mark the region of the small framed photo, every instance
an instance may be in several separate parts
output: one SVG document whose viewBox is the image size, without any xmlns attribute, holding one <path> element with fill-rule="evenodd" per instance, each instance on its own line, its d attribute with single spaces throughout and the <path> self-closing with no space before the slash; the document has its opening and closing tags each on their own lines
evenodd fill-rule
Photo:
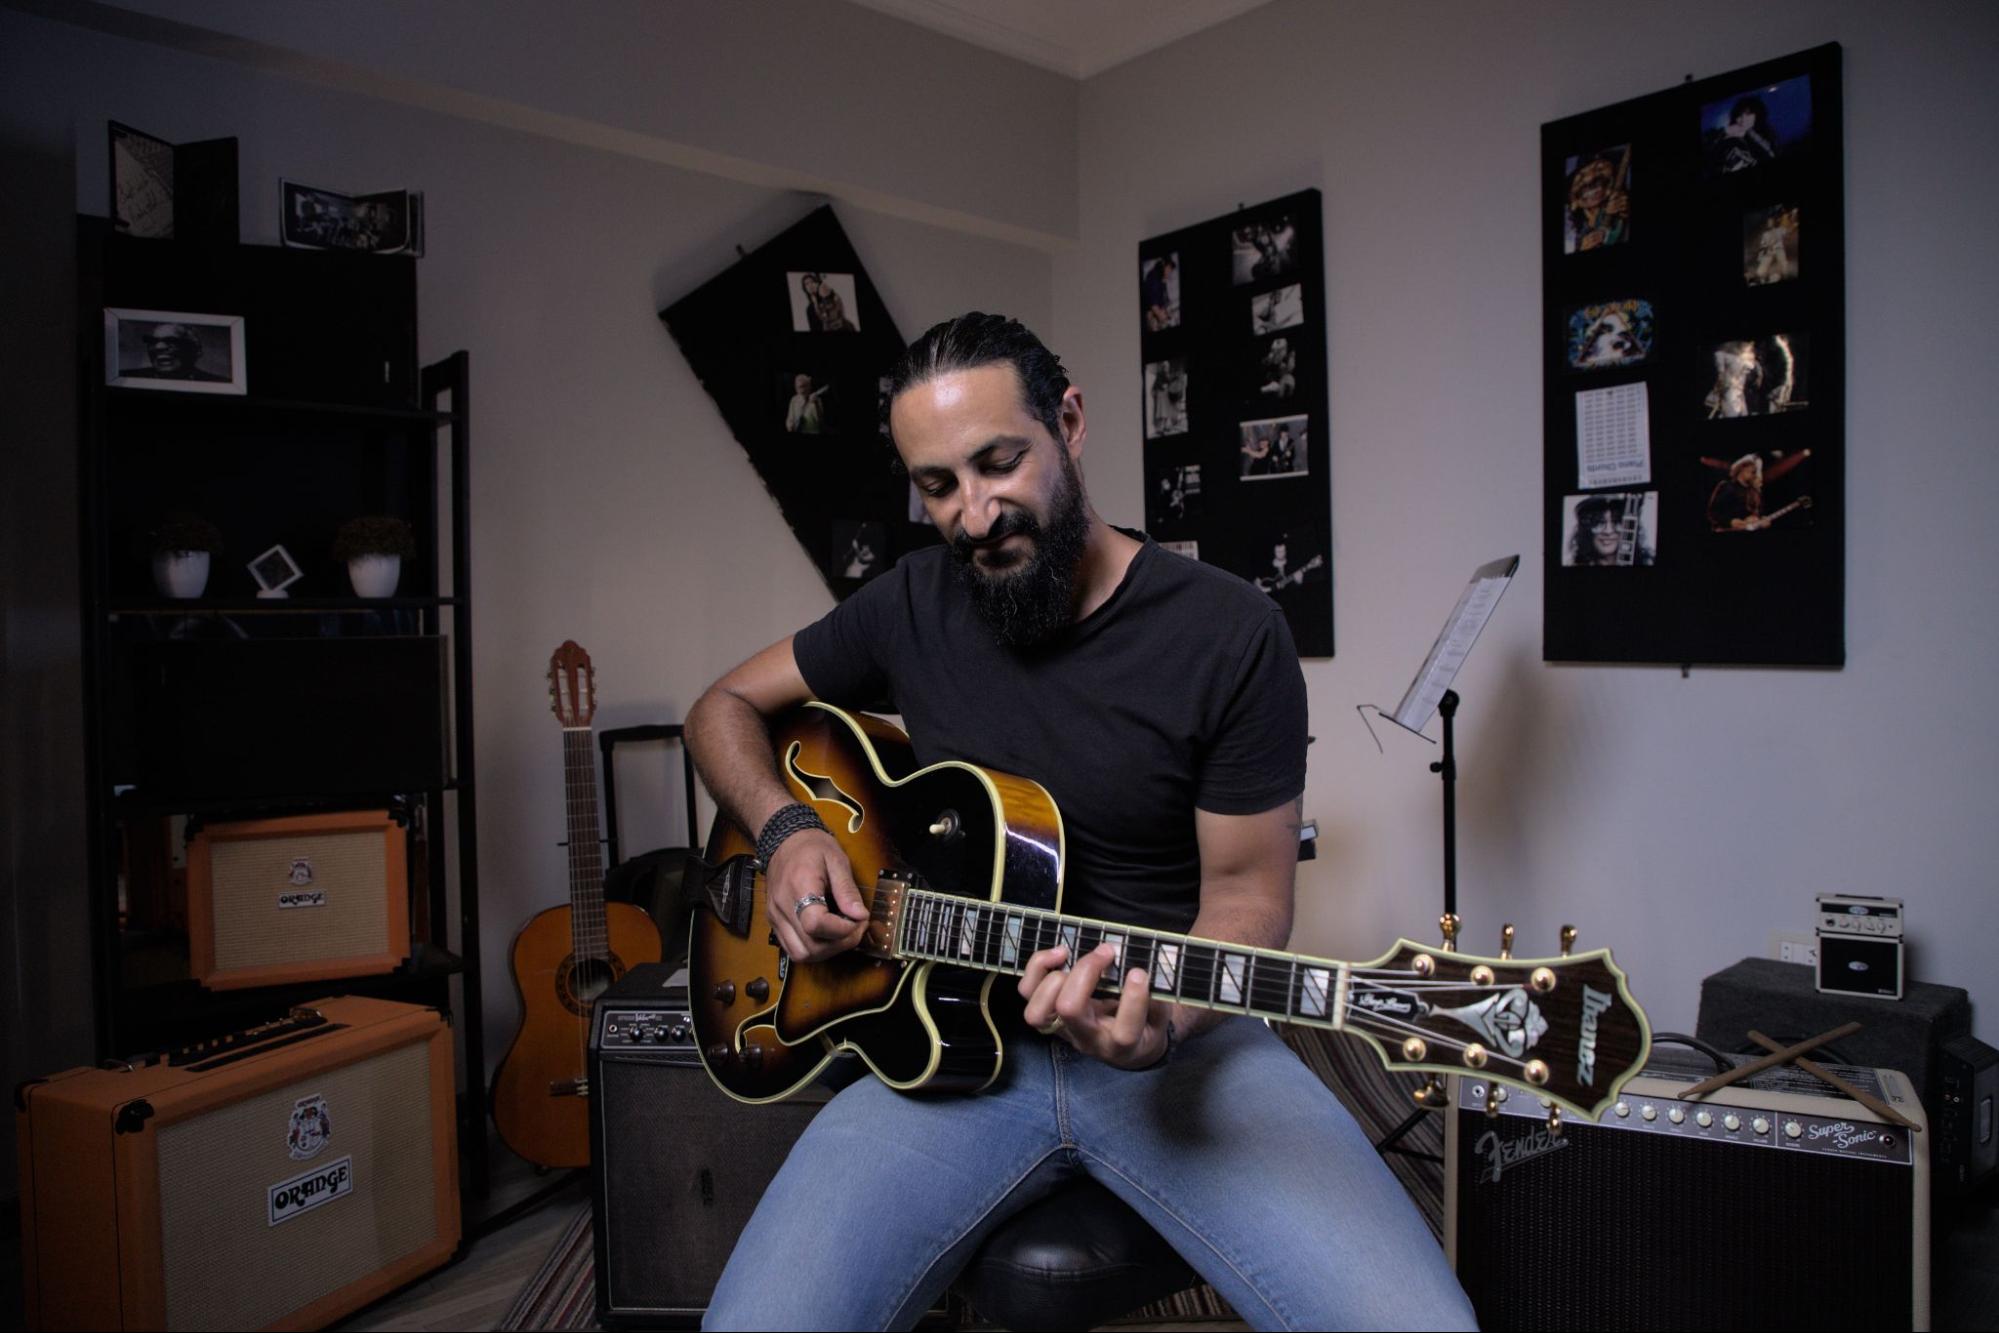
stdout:
<svg viewBox="0 0 1999 1333">
<path fill-rule="evenodd" d="M 258 584 L 260 597 L 275 598 L 288 596 L 287 587 L 302 577 L 303 571 L 282 545 L 274 545 L 251 561 L 247 567 Z"/>
<path fill-rule="evenodd" d="M 280 242 L 289 248 L 354 250 L 369 253 L 422 255 L 424 251 L 423 193 L 399 190 L 352 196 L 281 179 Z"/>
<path fill-rule="evenodd" d="M 182 392 L 244 395 L 247 391 L 243 316 L 113 308 L 105 308 L 105 349 L 106 383 L 111 386 Z"/>
</svg>

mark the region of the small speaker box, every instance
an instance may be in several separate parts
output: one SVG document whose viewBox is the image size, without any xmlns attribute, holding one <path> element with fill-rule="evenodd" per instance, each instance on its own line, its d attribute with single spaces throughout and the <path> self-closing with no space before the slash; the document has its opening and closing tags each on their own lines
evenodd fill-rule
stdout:
<svg viewBox="0 0 1999 1333">
<path fill-rule="evenodd" d="M 1816 988 L 1822 992 L 1900 999 L 1904 991 L 1903 944 L 1902 939 L 1819 932 Z"/>
<path fill-rule="evenodd" d="M 224 990 L 393 972 L 409 955 L 408 859 L 405 829 L 389 810 L 366 810 L 206 825 L 195 831 L 188 844 L 188 915 L 191 970 L 202 986 Z"/>
<path fill-rule="evenodd" d="M 590 1044 L 591 1142 L 598 1318 L 605 1327 L 697 1326 L 716 1283 L 761 1196 L 831 1090 L 816 1083 L 787 1101 L 757 1105 L 736 1102 L 713 1086 L 694 1047 L 684 986 L 672 984 L 665 964 L 636 965 L 597 1001 Z"/>
<path fill-rule="evenodd" d="M 17 1089 L 25 1305 L 30 1329 L 228 1329 L 324 1327 L 447 1260 L 460 1240 L 452 1038 L 443 1018 L 432 1009 L 360 997 L 337 997 L 294 1010 L 290 1018 L 139 1064 L 68 1071 Z"/>
</svg>

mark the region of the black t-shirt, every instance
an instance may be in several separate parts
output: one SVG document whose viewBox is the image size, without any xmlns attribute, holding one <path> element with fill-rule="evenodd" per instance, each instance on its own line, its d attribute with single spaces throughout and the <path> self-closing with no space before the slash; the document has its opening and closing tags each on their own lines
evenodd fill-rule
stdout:
<svg viewBox="0 0 1999 1333">
<path fill-rule="evenodd" d="M 1028 652 L 1001 648 L 955 582 L 945 547 L 913 552 L 793 639 L 796 662 L 816 698 L 859 709 L 889 703 L 901 714 L 921 764 L 956 759 L 1032 778 L 1049 790 L 1062 814 L 1067 839 L 1063 907 L 1068 913 L 1184 933 L 1198 911 L 1200 868 L 1193 811 L 1243 815 L 1265 811 L 1298 797 L 1304 787 L 1307 707 L 1301 668 L 1283 615 L 1269 598 L 1231 573 L 1170 553 L 1146 538 L 1114 594 L 1090 616 Z"/>
</svg>

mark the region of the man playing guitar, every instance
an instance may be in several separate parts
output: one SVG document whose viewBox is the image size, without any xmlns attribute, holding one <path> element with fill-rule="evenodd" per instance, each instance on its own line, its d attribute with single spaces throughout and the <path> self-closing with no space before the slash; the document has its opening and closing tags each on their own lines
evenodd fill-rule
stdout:
<svg viewBox="0 0 1999 1333">
<path fill-rule="evenodd" d="M 1305 764 L 1306 701 L 1301 669 L 1281 611 L 1252 585 L 1101 520 L 1083 491 L 1084 403 L 1056 358 L 1017 321 L 973 313 L 930 329 L 891 375 L 892 440 L 946 545 L 907 555 L 815 624 L 757 654 L 718 680 L 688 714 L 687 739 L 712 793 L 756 842 L 766 873 L 769 927 L 792 960 L 821 961 L 860 943 L 869 916 L 840 845 L 779 778 L 765 721 L 808 699 L 899 711 L 922 765 L 953 758 L 1040 780 L 1064 816 L 1065 909 L 1087 917 L 1277 949 L 1289 938 Z M 708 1328 L 910 1327 L 999 1222 L 1068 1178 L 1090 1174 L 1132 1205 L 1255 1327 L 1474 1327 L 1471 1308 L 1409 1198 L 1337 1101 L 1262 1023 L 1153 1000 L 1145 972 L 1130 970 L 1115 1001 L 1092 996 L 1115 953 L 1108 945 L 1073 959 L 1059 946 L 1028 958 L 996 1081 L 972 1097 L 919 1097 L 866 1078 L 847 1087 L 817 1115 L 759 1205 L 716 1289 Z"/>
</svg>

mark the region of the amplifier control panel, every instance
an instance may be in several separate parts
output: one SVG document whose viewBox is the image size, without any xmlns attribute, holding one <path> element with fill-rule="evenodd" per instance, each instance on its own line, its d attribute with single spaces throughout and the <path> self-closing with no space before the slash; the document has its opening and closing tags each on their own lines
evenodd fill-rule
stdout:
<svg viewBox="0 0 1999 1333">
<path fill-rule="evenodd" d="M 1730 1100 L 1684 1099 L 1671 1095 L 1685 1085 L 1640 1077 L 1627 1085 L 1623 1096 L 1595 1122 L 1596 1127 L 1901 1164 L 1913 1161 L 1910 1133 L 1903 1126 L 1882 1122 L 1871 1113 L 1841 1098 L 1759 1093 L 1737 1089 L 1720 1089 L 1714 1096 Z M 1545 1120 L 1549 1109 L 1545 1100 L 1500 1086 L 1495 1094 L 1499 1116 Z M 1458 1102 L 1461 1110 L 1479 1112 L 1485 1109 L 1488 1084 L 1473 1077 L 1459 1077 Z M 1921 1122 L 1913 1097 L 1889 1096 L 1892 1105 Z"/>
<path fill-rule="evenodd" d="M 692 1048 L 694 1039 L 690 1015 L 684 1010 L 615 1010 L 606 1013 L 602 1023 L 601 1048 L 664 1047 Z"/>
</svg>

